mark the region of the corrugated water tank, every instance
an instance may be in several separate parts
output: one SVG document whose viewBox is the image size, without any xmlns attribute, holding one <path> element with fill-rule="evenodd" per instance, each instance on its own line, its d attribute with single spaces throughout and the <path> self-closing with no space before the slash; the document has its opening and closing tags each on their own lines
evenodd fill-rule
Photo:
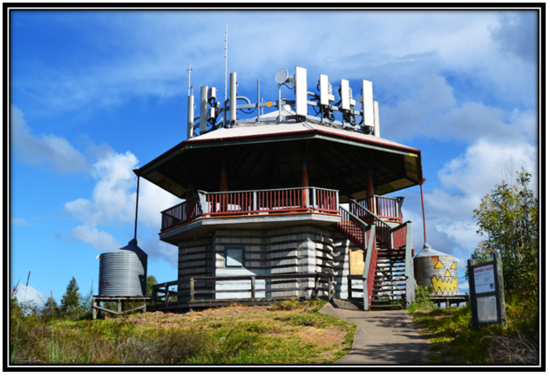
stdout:
<svg viewBox="0 0 550 377">
<path fill-rule="evenodd" d="M 99 295 L 134 296 L 139 296 L 146 295 L 147 265 L 147 254 L 137 246 L 137 242 L 134 238 L 128 245 L 118 250 L 104 253 L 100 255 L 99 282 Z"/>
<path fill-rule="evenodd" d="M 455 257 L 432 249 L 430 245 L 425 242 L 423 250 L 414 257 L 414 275 L 418 286 L 432 287 L 435 295 L 455 295 L 459 294 L 458 289 L 458 272 L 457 267 L 459 260 Z"/>
</svg>

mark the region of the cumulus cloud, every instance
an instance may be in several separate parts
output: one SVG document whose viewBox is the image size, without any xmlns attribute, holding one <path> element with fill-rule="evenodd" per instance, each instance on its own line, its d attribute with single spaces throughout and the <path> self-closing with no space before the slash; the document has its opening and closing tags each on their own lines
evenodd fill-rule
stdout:
<svg viewBox="0 0 550 377">
<path fill-rule="evenodd" d="M 65 203 L 65 210 L 82 223 L 71 231 L 71 235 L 73 239 L 86 242 L 99 251 L 108 251 L 123 246 L 109 233 L 99 228 L 104 227 L 124 226 L 133 229 L 135 217 L 136 187 L 136 177 L 132 171 L 138 164 L 138 160 L 131 152 L 117 153 L 111 150 L 93 165 L 91 173 L 96 182 L 90 199 L 81 198 Z M 138 221 L 138 232 L 148 235 L 145 237 L 138 237 L 141 247 L 153 258 L 162 258 L 174 264 L 177 257 L 177 249 L 171 249 L 170 245 L 150 240 L 157 237 L 160 226 L 160 212 L 176 204 L 179 199 L 145 180 L 140 180 L 140 191 Z"/>
<path fill-rule="evenodd" d="M 20 152 L 17 156 L 29 164 L 54 170 L 60 173 L 69 173 L 83 171 L 88 171 L 90 167 L 88 162 L 83 154 L 72 146 L 66 139 L 52 134 L 48 135 L 34 135 L 31 129 L 26 123 L 24 119 L 24 113 L 12 104 L 11 109 L 11 134 L 14 145 Z"/>
<path fill-rule="evenodd" d="M 523 167 L 532 174 L 537 172 L 537 152 L 536 147 L 525 142 L 519 142 L 515 144 L 495 144 L 484 139 L 480 139 L 468 148 L 465 153 L 450 161 L 439 171 L 438 175 L 441 188 L 425 191 L 424 195 L 427 218 L 427 222 L 432 223 L 438 233 L 445 235 L 446 239 L 453 241 L 448 245 L 462 255 L 455 255 L 461 259 L 468 258 L 481 239 L 476 233 L 477 228 L 476 221 L 473 217 L 473 210 L 478 208 L 482 197 L 492 191 L 496 184 L 505 180 L 510 181 L 510 170 L 515 171 Z M 428 231 L 428 241 L 432 232 Z"/>
</svg>

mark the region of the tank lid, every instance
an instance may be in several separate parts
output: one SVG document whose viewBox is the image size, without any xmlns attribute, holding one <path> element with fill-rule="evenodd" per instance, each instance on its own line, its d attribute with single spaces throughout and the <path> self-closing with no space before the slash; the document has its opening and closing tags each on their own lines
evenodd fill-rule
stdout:
<svg viewBox="0 0 550 377">
<path fill-rule="evenodd" d="M 127 243 L 129 244 L 117 250 L 111 251 L 112 252 L 121 252 L 128 251 L 133 252 L 137 254 L 141 254 L 148 255 L 137 245 L 137 241 L 135 238 L 131 240 Z"/>
<path fill-rule="evenodd" d="M 451 256 L 451 255 L 432 249 L 430 245 L 428 243 L 424 243 L 424 248 L 416 255 L 415 255 L 414 259 L 417 258 L 433 256 Z M 455 257 L 457 260 L 459 259 Z"/>
</svg>

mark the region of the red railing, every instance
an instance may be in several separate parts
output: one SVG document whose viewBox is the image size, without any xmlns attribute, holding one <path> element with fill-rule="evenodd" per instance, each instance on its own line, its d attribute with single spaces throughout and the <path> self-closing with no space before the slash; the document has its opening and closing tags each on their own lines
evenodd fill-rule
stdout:
<svg viewBox="0 0 550 377">
<path fill-rule="evenodd" d="M 201 216 L 202 214 L 199 197 L 195 197 L 161 212 L 162 216 L 162 223 L 161 232 L 173 227 L 189 222 Z"/>
<path fill-rule="evenodd" d="M 298 188 L 252 191 L 203 193 L 205 196 L 205 209 L 203 214 L 208 216 L 221 215 L 269 214 L 283 212 L 316 211 L 324 213 L 339 213 L 338 206 L 338 191 L 308 187 L 306 188 Z M 303 195 L 305 190 L 306 195 Z"/>
<path fill-rule="evenodd" d="M 257 215 L 296 212 L 317 212 L 331 214 L 339 214 L 338 191 L 312 187 L 252 191 L 212 192 L 199 191 L 199 196 L 170 208 L 162 212 L 162 225 L 161 232 L 196 219 L 202 216 L 247 215 Z"/>
<path fill-rule="evenodd" d="M 398 248 L 404 247 L 406 246 L 407 238 L 407 224 L 404 224 L 392 229 L 393 247 L 393 248 L 397 249 Z"/>
<path fill-rule="evenodd" d="M 349 212 L 341 208 L 340 209 L 340 214 L 342 217 L 340 223 L 333 225 L 352 242 L 358 247 L 362 250 L 365 250 L 365 246 L 366 240 L 364 240 L 363 224 L 352 216 Z"/>
<path fill-rule="evenodd" d="M 374 214 L 380 218 L 389 221 L 393 221 L 397 222 L 402 223 L 403 218 L 401 213 L 400 206 L 402 199 L 400 198 L 396 198 L 377 196 L 375 195 L 358 201 L 358 203 L 367 208 L 371 209 Z"/>
<path fill-rule="evenodd" d="M 377 229 L 376 234 L 376 241 L 378 241 L 382 247 L 391 247 L 390 239 L 390 235 L 391 229 L 384 221 L 363 208 L 360 202 L 356 205 L 353 201 L 350 201 L 350 212 L 357 216 L 363 221 L 368 224 L 375 224 Z"/>
</svg>

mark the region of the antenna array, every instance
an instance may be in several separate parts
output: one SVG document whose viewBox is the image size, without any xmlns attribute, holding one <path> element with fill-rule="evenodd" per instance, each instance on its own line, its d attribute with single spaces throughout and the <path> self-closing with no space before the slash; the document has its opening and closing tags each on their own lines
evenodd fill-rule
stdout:
<svg viewBox="0 0 550 377">
<path fill-rule="evenodd" d="M 225 100 L 222 107 L 216 100 L 216 87 L 201 86 L 200 111 L 200 116 L 195 118 L 193 112 L 194 102 L 190 86 L 188 106 L 188 139 L 198 135 L 195 130 L 202 134 L 221 128 L 232 127 L 237 124 L 244 123 L 278 122 L 289 121 L 301 122 L 308 119 L 318 121 L 325 125 L 380 136 L 378 104 L 373 98 L 373 86 L 371 81 L 362 80 L 361 87 L 361 94 L 359 101 L 363 111 L 357 110 L 351 87 L 348 80 L 341 79 L 338 91 L 340 99 L 336 102 L 328 76 L 321 73 L 317 87 L 319 94 L 307 91 L 307 69 L 295 66 L 295 75 L 291 77 L 286 69 L 280 69 L 275 76 L 279 91 L 279 97 L 277 101 L 260 102 L 259 79 L 258 83 L 258 103 L 253 103 L 246 97 L 237 95 L 237 72 L 231 72 L 229 80 L 229 100 L 227 96 L 227 25 L 226 27 L 226 87 Z M 264 108 L 273 106 L 278 109 L 278 117 L 259 117 Z M 295 100 L 282 99 L 281 92 L 283 86 L 294 91 Z M 237 110 L 247 114 L 252 114 L 256 108 L 257 116 L 249 119 L 237 119 Z M 282 110 L 286 104 L 295 108 L 295 115 L 283 115 Z M 334 111 L 339 111 L 342 115 L 342 121 L 335 120 Z M 308 115 L 308 107 L 313 107 L 315 115 Z M 357 116 L 361 117 L 360 123 L 356 121 Z M 238 104 L 238 100 L 246 102 Z M 217 120 L 221 114 L 223 119 Z"/>
</svg>

